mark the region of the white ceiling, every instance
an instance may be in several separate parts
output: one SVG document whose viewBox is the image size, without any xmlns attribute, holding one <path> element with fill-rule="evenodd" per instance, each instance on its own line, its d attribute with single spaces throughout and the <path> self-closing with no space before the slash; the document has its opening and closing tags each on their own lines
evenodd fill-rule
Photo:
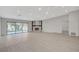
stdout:
<svg viewBox="0 0 79 59">
<path fill-rule="evenodd" d="M 28 21 L 33 20 L 42 20 L 55 17 L 59 16 L 64 15 L 72 11 L 79 10 L 79 7 L 77 6 L 0 6 L 0 16 L 8 18 L 18 19 L 23 20 L 30 20 Z"/>
</svg>

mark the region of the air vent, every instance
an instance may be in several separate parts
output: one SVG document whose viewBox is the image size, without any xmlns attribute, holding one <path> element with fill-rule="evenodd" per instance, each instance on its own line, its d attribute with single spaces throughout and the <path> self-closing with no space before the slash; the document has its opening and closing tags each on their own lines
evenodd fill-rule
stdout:
<svg viewBox="0 0 79 59">
<path fill-rule="evenodd" d="M 76 36 L 76 33 L 72 32 L 71 31 L 71 36 Z"/>
</svg>

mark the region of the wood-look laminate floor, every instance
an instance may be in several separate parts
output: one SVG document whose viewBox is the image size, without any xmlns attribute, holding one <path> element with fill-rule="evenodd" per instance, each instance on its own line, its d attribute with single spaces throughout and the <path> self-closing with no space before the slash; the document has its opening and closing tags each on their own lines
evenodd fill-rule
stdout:
<svg viewBox="0 0 79 59">
<path fill-rule="evenodd" d="M 22 34 L 7 35 L 9 36 L 1 37 L 0 40 L 0 52 L 79 52 L 79 37 L 72 37 L 61 34 L 51 33 L 21 33 Z"/>
</svg>

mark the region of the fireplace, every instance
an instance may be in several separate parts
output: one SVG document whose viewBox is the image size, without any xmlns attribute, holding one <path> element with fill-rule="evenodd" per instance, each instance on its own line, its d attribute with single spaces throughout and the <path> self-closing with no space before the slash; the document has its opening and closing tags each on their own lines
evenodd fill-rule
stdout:
<svg viewBox="0 0 79 59">
<path fill-rule="evenodd" d="M 38 29 L 40 28 L 35 28 L 36 31 L 40 30 Z"/>
<path fill-rule="evenodd" d="M 41 27 L 39 26 L 34 26 L 33 28 L 33 32 L 40 32 L 41 31 Z"/>
<path fill-rule="evenodd" d="M 42 30 L 42 21 L 32 21 L 32 31 L 35 32 L 41 32 Z"/>
</svg>

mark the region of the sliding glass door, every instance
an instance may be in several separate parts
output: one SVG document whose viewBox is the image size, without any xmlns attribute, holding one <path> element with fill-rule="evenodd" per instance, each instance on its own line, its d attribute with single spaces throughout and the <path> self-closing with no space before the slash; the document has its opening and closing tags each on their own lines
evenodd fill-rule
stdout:
<svg viewBox="0 0 79 59">
<path fill-rule="evenodd" d="M 7 34 L 14 34 L 15 32 L 15 23 L 7 23 Z"/>
<path fill-rule="evenodd" d="M 25 32 L 28 32 L 28 25 L 25 23 L 18 23 L 8 22 L 7 25 L 7 34 L 13 34 Z"/>
<path fill-rule="evenodd" d="M 28 32 L 28 24 L 23 23 L 23 32 Z"/>
<path fill-rule="evenodd" d="M 23 30 L 22 23 L 16 23 L 15 29 L 16 27 L 16 33 L 20 33 L 23 32 L 22 28 Z"/>
</svg>

